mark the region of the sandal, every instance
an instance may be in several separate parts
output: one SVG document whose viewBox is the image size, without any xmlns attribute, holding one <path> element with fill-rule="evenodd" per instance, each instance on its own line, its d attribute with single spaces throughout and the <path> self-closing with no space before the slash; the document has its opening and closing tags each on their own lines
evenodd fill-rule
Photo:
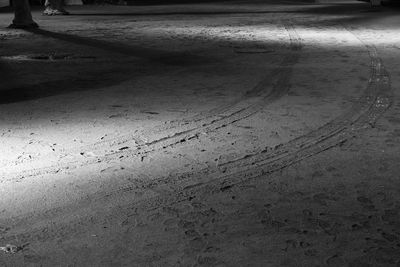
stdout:
<svg viewBox="0 0 400 267">
<path fill-rule="evenodd" d="M 43 15 L 51 16 L 56 15 L 69 15 L 70 13 L 64 9 L 54 9 L 49 7 L 45 7 L 47 8 L 43 11 Z"/>
</svg>

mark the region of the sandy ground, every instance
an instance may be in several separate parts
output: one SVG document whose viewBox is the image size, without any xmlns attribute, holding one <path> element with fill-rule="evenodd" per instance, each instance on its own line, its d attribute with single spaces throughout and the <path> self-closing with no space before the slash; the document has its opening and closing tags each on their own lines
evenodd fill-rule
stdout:
<svg viewBox="0 0 400 267">
<path fill-rule="evenodd" d="M 0 117 L 0 246 L 15 245 L 17 253 L 0 252 L 0 266 L 400 266 L 400 92 L 400 19 L 397 8 L 383 7 L 377 12 L 370 12 L 368 4 L 357 2 L 315 5 L 256 1 L 230 3 L 140 7 L 106 6 L 70 7 L 71 17 L 42 17 L 38 9 L 33 15 L 42 28 L 32 31 L 5 29 L 13 17 L 7 12 L 0 13 Z"/>
</svg>

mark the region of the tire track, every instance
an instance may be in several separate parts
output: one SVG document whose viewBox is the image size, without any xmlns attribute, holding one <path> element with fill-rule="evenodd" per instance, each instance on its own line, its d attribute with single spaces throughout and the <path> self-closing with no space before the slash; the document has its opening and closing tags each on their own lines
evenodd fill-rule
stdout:
<svg viewBox="0 0 400 267">
<path fill-rule="evenodd" d="M 370 127 L 389 107 L 393 100 L 393 94 L 390 82 L 390 76 L 383 64 L 382 60 L 378 55 L 376 47 L 364 43 L 360 40 L 368 52 L 370 60 L 370 78 L 363 94 L 348 111 L 317 129 L 307 134 L 280 145 L 271 150 L 266 150 L 225 163 L 213 168 L 206 168 L 184 173 L 178 176 L 172 175 L 137 184 L 130 184 L 107 192 L 107 198 L 119 194 L 151 189 L 161 186 L 168 186 L 169 194 L 158 197 L 161 200 L 153 206 L 161 205 L 165 198 L 171 198 L 178 201 L 192 198 L 200 188 L 206 188 L 206 192 L 218 191 L 222 188 L 230 187 L 242 182 L 275 172 L 341 144 L 352 138 L 364 129 Z M 97 200 L 104 198 L 104 194 L 100 193 L 93 197 Z M 150 199 L 153 201 L 158 198 Z"/>
<path fill-rule="evenodd" d="M 362 97 L 353 106 L 349 111 L 314 131 L 279 146 L 272 151 L 265 150 L 260 153 L 249 155 L 244 157 L 224 164 L 219 167 L 219 170 L 223 175 L 213 177 L 206 182 L 187 186 L 181 189 L 190 191 L 200 186 L 215 184 L 219 184 L 218 189 L 222 187 L 229 187 L 247 180 L 275 172 L 336 146 L 352 138 L 360 131 L 373 125 L 382 114 L 389 108 L 393 101 L 393 92 L 391 87 L 390 76 L 378 54 L 376 47 L 372 45 L 364 43 L 358 36 L 351 32 L 365 47 L 368 52 L 370 59 L 370 77 L 365 91 Z"/>
<path fill-rule="evenodd" d="M 245 157 L 222 164 L 220 168 L 234 168 L 238 169 L 257 164 L 265 165 L 274 163 L 279 165 L 278 162 L 283 159 L 287 160 L 288 157 L 293 158 L 295 163 L 309 154 L 311 155 L 337 145 L 353 136 L 356 131 L 374 123 L 377 119 L 390 105 L 392 101 L 392 93 L 390 83 L 390 76 L 384 66 L 381 58 L 379 58 L 376 47 L 364 43 L 356 36 L 367 49 L 370 59 L 370 75 L 367 87 L 364 93 L 358 101 L 352 106 L 350 110 L 316 130 L 288 142 L 279 146 L 272 151 L 265 150 L 260 153 L 245 156 Z"/>
<path fill-rule="evenodd" d="M 389 108 L 393 101 L 393 92 L 391 87 L 390 76 L 384 66 L 375 46 L 365 43 L 356 35 L 350 31 L 365 47 L 370 57 L 370 77 L 364 93 L 356 103 L 347 112 L 316 130 L 279 146 L 272 151 L 263 151 L 257 154 L 251 155 L 229 162 L 213 170 L 203 170 L 197 173 L 185 174 L 180 177 L 170 180 L 165 178 L 153 182 L 149 185 L 158 186 L 165 183 L 169 185 L 171 192 L 140 201 L 136 206 L 145 211 L 157 210 L 184 201 L 192 201 L 198 195 L 220 193 L 238 184 L 276 172 L 303 160 L 337 146 L 356 136 L 359 132 L 373 125 L 382 114 Z M 130 186 L 124 189 L 130 191 L 135 191 L 134 187 Z"/>
<path fill-rule="evenodd" d="M 191 123 L 189 118 L 168 127 L 168 130 L 178 128 L 183 130 L 175 132 L 169 135 L 165 135 L 166 129 L 161 129 L 161 137 L 148 141 L 137 138 L 137 134 L 129 134 L 124 136 L 78 148 L 65 152 L 60 153 L 56 159 L 58 162 L 50 166 L 40 166 L 41 158 L 34 160 L 24 162 L 24 164 L 17 164 L 21 170 L 17 173 L 6 174 L 12 177 L 24 178 L 39 175 L 57 173 L 61 171 L 75 169 L 90 164 L 126 157 L 144 156 L 150 153 L 178 145 L 199 137 L 200 133 L 210 133 L 251 116 L 258 112 L 267 105 L 287 94 L 290 88 L 290 78 L 293 72 L 292 68 L 298 61 L 300 57 L 300 51 L 302 47 L 301 39 L 292 25 L 288 24 L 285 26 L 290 42 L 289 48 L 291 52 L 286 54 L 279 67 L 273 70 L 270 74 L 244 95 L 244 99 L 236 102 L 227 107 L 224 107 L 219 114 L 209 114 L 202 118 L 193 119 Z M 102 156 L 95 157 L 82 161 L 82 151 L 95 151 L 100 148 L 104 148 L 106 145 L 111 152 Z M 126 146 L 128 142 L 135 142 L 135 148 L 131 149 Z M 67 154 L 75 158 L 73 160 L 69 159 L 65 160 Z M 116 151 L 111 148 L 119 145 L 119 148 L 114 148 Z M 31 168 L 35 163 L 39 166 Z"/>
<path fill-rule="evenodd" d="M 150 213 L 155 210 L 167 208 L 173 204 L 194 199 L 201 194 L 214 194 L 225 190 L 240 183 L 272 173 L 341 144 L 372 124 L 388 109 L 394 99 L 390 81 L 390 77 L 374 46 L 362 42 L 370 55 L 370 78 L 364 93 L 351 109 L 334 120 L 306 135 L 293 140 L 277 148 L 273 151 L 266 151 L 229 162 L 215 169 L 204 169 L 199 172 L 185 173 L 177 177 L 165 177 L 140 185 L 132 184 L 102 193 L 94 194 L 89 199 L 58 209 L 48 210 L 40 215 L 34 214 L 24 216 L 34 220 L 37 224 L 29 226 L 30 232 L 26 231 L 25 225 L 20 225 L 4 237 L 6 241 L 17 239 L 30 238 L 36 240 L 45 240 L 54 235 L 68 237 L 71 231 L 78 233 L 77 228 L 92 227 L 93 221 L 93 215 L 89 215 L 82 212 L 85 216 L 79 217 L 79 222 L 74 221 L 76 217 L 65 214 L 94 209 L 100 216 L 102 208 L 111 211 L 101 218 L 101 222 L 107 221 L 111 222 L 135 215 L 140 210 Z M 147 190 L 165 184 L 169 184 L 168 190 L 155 196 L 151 196 L 136 200 L 134 192 Z M 47 218 L 52 218 L 52 226 L 47 226 L 46 222 Z M 110 209 L 110 203 L 119 209 Z M 41 231 L 45 225 L 46 232 Z"/>
</svg>

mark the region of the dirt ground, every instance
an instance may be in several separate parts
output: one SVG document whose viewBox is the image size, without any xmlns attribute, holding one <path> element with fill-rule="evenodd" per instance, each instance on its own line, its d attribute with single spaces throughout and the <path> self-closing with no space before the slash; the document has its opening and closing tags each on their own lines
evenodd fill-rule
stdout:
<svg viewBox="0 0 400 267">
<path fill-rule="evenodd" d="M 400 32 L 399 8 L 383 7 L 376 12 L 363 2 L 305 4 L 286 2 L 244 1 L 186 5 L 154 6 L 91 6 L 69 7 L 70 17 L 41 17 L 39 9 L 32 12 L 41 29 L 29 31 L 6 29 L 13 17 L 9 12 L 0 11 L 0 225 L 0 246 L 14 245 L 15 253 L 0 251 L 0 266 L 360 266 L 400 266 Z"/>
</svg>

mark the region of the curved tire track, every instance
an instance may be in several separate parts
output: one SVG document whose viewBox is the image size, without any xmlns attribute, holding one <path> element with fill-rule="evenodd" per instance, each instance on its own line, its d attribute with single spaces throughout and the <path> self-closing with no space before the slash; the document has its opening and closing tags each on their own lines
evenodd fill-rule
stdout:
<svg viewBox="0 0 400 267">
<path fill-rule="evenodd" d="M 321 127 L 304 136 L 295 139 L 271 151 L 265 151 L 226 163 L 218 169 L 207 169 L 194 173 L 185 173 L 178 177 L 164 177 L 141 186 L 131 185 L 123 187 L 103 193 L 95 194 L 89 199 L 58 209 L 49 210 L 40 215 L 24 215 L 32 218 L 39 219 L 35 225 L 29 228 L 29 237 L 38 240 L 45 240 L 50 236 L 69 236 L 69 232 L 78 228 L 89 227 L 94 223 L 92 215 L 87 215 L 79 218 L 79 222 L 74 221 L 74 216 L 64 217 L 65 212 L 76 212 L 77 208 L 84 209 L 100 208 L 95 210 L 101 215 L 101 209 L 110 209 L 107 205 L 109 198 L 118 197 L 118 202 L 112 204 L 120 208 L 107 213 L 106 219 L 110 221 L 118 220 L 135 215 L 138 209 L 148 212 L 169 206 L 175 203 L 193 199 L 200 194 L 212 194 L 231 187 L 239 183 L 265 175 L 282 169 L 311 156 L 315 155 L 340 144 L 351 138 L 359 132 L 375 122 L 389 107 L 393 100 L 393 94 L 390 84 L 390 77 L 377 53 L 376 47 L 364 43 L 370 56 L 370 78 L 363 96 L 347 112 Z M 161 185 L 159 184 L 169 184 L 169 191 L 135 201 L 131 194 L 140 187 L 140 191 Z M 3 238 L 7 240 L 26 237 L 27 230 L 23 224 L 12 232 Z M 45 226 L 46 232 L 41 231 L 47 219 L 52 218 L 52 227 Z M 54 228 L 55 224 L 63 226 Z M 104 221 L 104 216 L 100 221 Z"/>
<path fill-rule="evenodd" d="M 157 207 L 166 202 L 166 198 L 173 202 L 189 199 L 201 188 L 207 192 L 233 186 L 244 181 L 275 172 L 336 146 L 354 137 L 360 131 L 374 124 L 379 117 L 388 109 L 393 100 L 393 94 L 390 82 L 390 77 L 375 47 L 364 43 L 360 40 L 367 50 L 370 58 L 370 78 L 363 94 L 348 111 L 312 132 L 294 139 L 286 143 L 279 145 L 274 150 L 267 150 L 228 162 L 213 168 L 205 168 L 201 170 L 184 173 L 178 176 L 174 175 L 163 177 L 138 185 L 131 184 L 108 192 L 107 197 L 121 193 L 155 188 L 166 184 L 171 192 L 150 200 L 160 199 L 151 205 Z M 100 200 L 105 194 L 98 194 L 95 198 Z"/>
<path fill-rule="evenodd" d="M 187 118 L 168 127 L 168 130 L 177 128 L 184 129 L 173 133 L 169 135 L 165 135 L 165 129 L 161 131 L 161 137 L 148 141 L 144 141 L 131 134 L 105 141 L 99 142 L 86 146 L 73 149 L 69 151 L 64 151 L 56 157 L 57 163 L 50 166 L 40 166 L 33 169 L 29 164 L 40 164 L 41 158 L 25 162 L 17 165 L 20 169 L 27 168 L 16 173 L 8 173 L 7 176 L 23 178 L 47 174 L 56 173 L 62 171 L 74 169 L 90 164 L 125 157 L 142 156 L 152 152 L 176 145 L 184 143 L 198 137 L 202 133 L 210 133 L 241 120 L 248 118 L 261 110 L 267 105 L 287 94 L 290 88 L 290 78 L 293 71 L 292 67 L 297 63 L 300 57 L 300 51 L 302 47 L 301 39 L 292 25 L 284 25 L 289 36 L 290 44 L 290 53 L 286 53 L 279 67 L 273 70 L 270 74 L 244 95 L 244 100 L 237 101 L 221 109 L 216 109 L 222 113 L 216 114 L 209 114 L 202 118 L 193 119 L 191 123 Z M 112 152 L 102 156 L 95 157 L 82 161 L 80 154 L 83 150 L 92 152 L 105 146 L 109 147 Z M 134 141 L 136 146 L 134 149 L 125 149 L 127 143 Z M 74 155 L 74 160 L 64 160 L 62 155 Z M 114 148 L 116 151 L 111 150 L 114 145 L 120 148 Z"/>
</svg>

